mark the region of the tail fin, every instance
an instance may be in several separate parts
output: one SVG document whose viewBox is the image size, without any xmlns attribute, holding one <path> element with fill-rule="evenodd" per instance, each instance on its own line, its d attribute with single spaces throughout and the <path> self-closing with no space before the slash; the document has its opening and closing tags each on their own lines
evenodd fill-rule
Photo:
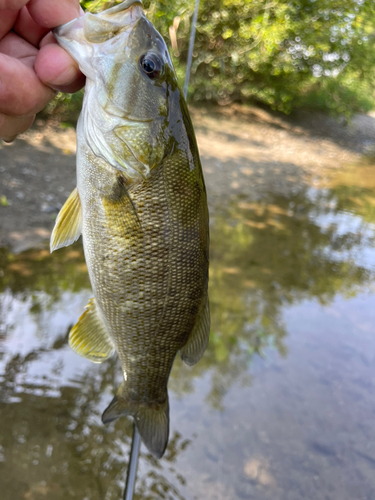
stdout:
<svg viewBox="0 0 375 500">
<path fill-rule="evenodd" d="M 102 416 L 102 420 L 105 425 L 123 416 L 132 415 L 143 442 L 151 453 L 157 458 L 162 458 L 168 443 L 169 431 L 169 409 L 168 394 L 166 394 L 166 399 L 163 404 L 159 404 L 152 402 L 148 404 L 142 403 L 129 402 L 124 396 L 123 385 L 118 389 L 118 393 L 104 412 Z"/>
<path fill-rule="evenodd" d="M 169 433 L 169 403 L 167 398 L 165 403 L 157 408 L 156 407 L 144 406 L 139 409 L 135 417 L 135 421 L 141 437 L 148 450 L 157 458 L 162 458 L 168 443 Z"/>
</svg>

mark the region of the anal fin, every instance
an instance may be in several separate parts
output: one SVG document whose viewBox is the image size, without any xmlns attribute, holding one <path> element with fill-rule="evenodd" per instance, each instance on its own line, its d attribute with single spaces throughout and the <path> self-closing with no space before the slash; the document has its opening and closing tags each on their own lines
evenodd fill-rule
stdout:
<svg viewBox="0 0 375 500">
<path fill-rule="evenodd" d="M 53 231 L 51 236 L 50 245 L 51 252 L 60 248 L 68 246 L 76 241 L 80 237 L 82 230 L 82 211 L 81 204 L 77 188 L 75 188 L 61 209 L 57 217 Z"/>
<path fill-rule="evenodd" d="M 201 311 L 197 318 L 196 323 L 185 346 L 180 351 L 180 356 L 183 362 L 188 365 L 191 366 L 198 362 L 202 356 L 207 346 L 209 338 L 210 328 L 210 316 L 208 295 L 206 295 Z"/>
<path fill-rule="evenodd" d="M 108 334 L 105 326 L 99 314 L 95 300 L 91 298 L 84 312 L 77 323 L 72 329 L 69 335 L 69 345 L 76 353 L 96 363 L 100 363 L 109 358 L 115 353 L 115 347 Z"/>
</svg>

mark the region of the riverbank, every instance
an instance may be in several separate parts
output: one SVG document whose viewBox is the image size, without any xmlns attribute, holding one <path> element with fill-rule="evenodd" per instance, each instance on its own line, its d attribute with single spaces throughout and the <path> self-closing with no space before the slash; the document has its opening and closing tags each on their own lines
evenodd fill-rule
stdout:
<svg viewBox="0 0 375 500">
<path fill-rule="evenodd" d="M 355 163 L 362 155 L 371 154 L 375 151 L 375 114 L 355 116 L 350 124 L 340 123 L 332 118 L 319 114 L 303 113 L 289 117 L 253 107 L 235 107 L 191 110 L 206 179 L 210 207 L 216 209 L 227 202 L 233 196 L 260 198 L 269 191 L 287 194 L 297 186 L 312 185 L 322 182 L 326 176 L 334 175 L 336 170 L 349 163 Z M 28 248 L 38 246 L 48 240 L 56 215 L 75 185 L 75 131 L 38 121 L 31 131 L 21 135 L 13 144 L 0 143 L 0 246 L 8 246 L 17 253 Z"/>
</svg>

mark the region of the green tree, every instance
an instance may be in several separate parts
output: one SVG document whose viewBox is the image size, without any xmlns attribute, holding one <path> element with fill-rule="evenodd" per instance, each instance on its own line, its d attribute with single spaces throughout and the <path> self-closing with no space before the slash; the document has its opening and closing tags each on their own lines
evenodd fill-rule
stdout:
<svg viewBox="0 0 375 500">
<path fill-rule="evenodd" d="M 210 101 L 222 104 L 234 101 L 263 103 L 273 108 L 287 113 L 296 108 L 303 107 L 316 108 L 347 115 L 357 111 L 368 111 L 374 107 L 375 61 L 374 39 L 375 3 L 371 0 L 288 0 L 201 0 L 190 88 L 190 95 L 196 101 Z M 158 1 L 143 0 L 150 19 L 169 43 L 180 82 L 184 79 L 194 0 Z M 119 2 L 102 0 L 82 0 L 82 7 L 95 12 Z M 77 108 L 77 103 L 73 99 L 69 108 Z"/>
</svg>

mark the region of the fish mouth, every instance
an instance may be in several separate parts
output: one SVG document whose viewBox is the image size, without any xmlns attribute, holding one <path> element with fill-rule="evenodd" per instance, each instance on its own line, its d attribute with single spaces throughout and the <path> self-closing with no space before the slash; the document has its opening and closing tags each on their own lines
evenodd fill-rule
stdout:
<svg viewBox="0 0 375 500">
<path fill-rule="evenodd" d="M 58 41 L 70 32 L 71 28 L 76 27 L 77 27 L 78 23 L 82 18 L 83 16 L 74 19 L 67 23 L 61 25 L 53 29 L 52 32 L 55 37 Z M 81 26 L 79 26 L 79 27 L 83 27 L 81 22 Z"/>
<path fill-rule="evenodd" d="M 108 100 L 106 104 L 103 107 L 104 111 L 109 115 L 116 118 L 120 118 L 122 122 L 126 125 L 126 122 L 137 123 L 150 123 L 154 121 L 154 118 L 140 118 L 129 115 L 124 115 L 124 112 L 120 109 L 115 106 L 112 102 Z"/>
<path fill-rule="evenodd" d="M 69 52 L 69 46 L 73 41 L 100 43 L 121 33 L 132 27 L 144 14 L 142 0 L 125 0 L 125 1 L 108 9 L 96 14 L 87 12 L 67 23 L 54 28 L 52 32 L 59 43 Z"/>
<path fill-rule="evenodd" d="M 109 16 L 115 15 L 121 12 L 128 10 L 137 5 L 143 8 L 143 5 L 141 0 L 125 0 L 125 1 L 106 10 L 101 13 L 103 18 Z"/>
<path fill-rule="evenodd" d="M 136 123 L 150 123 L 154 121 L 154 118 L 143 119 L 130 117 L 131 116 L 124 116 L 124 120 L 129 122 Z"/>
</svg>

